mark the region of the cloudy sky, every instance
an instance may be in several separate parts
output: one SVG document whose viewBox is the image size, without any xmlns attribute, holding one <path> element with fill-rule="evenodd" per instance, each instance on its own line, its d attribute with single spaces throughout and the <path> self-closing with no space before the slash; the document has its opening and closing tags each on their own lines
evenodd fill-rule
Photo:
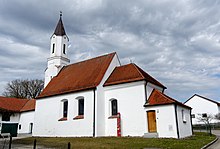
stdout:
<svg viewBox="0 0 220 149">
<path fill-rule="evenodd" d="M 63 11 L 63 20 L 66 32 L 70 40 L 69 56 L 72 63 L 100 55 L 116 51 L 122 64 L 133 62 L 157 79 L 167 87 L 166 94 L 180 101 L 184 101 L 196 93 L 218 101 L 220 101 L 220 11 L 220 2 L 216 0 L 153 0 L 83 0 L 48 0 L 43 2 L 39 0 L 0 0 L 0 73 L 0 93 L 1 95 L 7 82 L 17 79 L 43 79 L 45 70 L 47 63 L 46 59 L 49 55 L 50 37 L 53 33 L 59 18 L 59 11 Z"/>
</svg>

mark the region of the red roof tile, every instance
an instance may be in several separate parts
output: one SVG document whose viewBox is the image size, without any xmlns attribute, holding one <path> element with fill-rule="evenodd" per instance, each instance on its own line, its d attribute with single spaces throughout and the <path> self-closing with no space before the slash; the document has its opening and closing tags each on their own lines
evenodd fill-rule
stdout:
<svg viewBox="0 0 220 149">
<path fill-rule="evenodd" d="M 22 99 L 12 98 L 4 97 L 0 96 L 0 110 L 7 111 L 20 112 L 20 111 L 29 100 L 27 99 Z"/>
<path fill-rule="evenodd" d="M 67 66 L 63 68 L 57 76 L 53 78 L 42 92 L 37 98 L 40 98 L 50 96 L 67 93 L 78 91 L 95 88 L 95 87 L 99 85 L 107 69 L 116 53 L 112 53 L 105 55 L 101 56 L 87 60 L 73 64 Z"/>
<path fill-rule="evenodd" d="M 155 89 L 154 89 L 151 94 L 148 100 L 148 102 L 144 105 L 147 106 L 153 106 L 158 105 L 173 104 L 177 104 L 184 107 L 192 109 L 190 108 L 192 107 L 187 106 L 180 102 L 166 95 Z"/>
<path fill-rule="evenodd" d="M 113 85 L 125 83 L 137 81 L 146 80 L 146 81 L 161 87 L 165 89 L 167 88 L 164 86 L 159 82 L 155 79 L 140 68 L 135 64 L 131 63 L 131 64 L 124 65 L 122 66 L 116 67 L 110 76 L 106 81 L 104 85 L 104 86 L 108 86 Z"/>
<path fill-rule="evenodd" d="M 28 102 L 24 105 L 20 111 L 22 112 L 29 111 L 34 111 L 35 109 L 36 100 L 34 99 L 30 99 L 32 100 L 28 100 Z"/>
</svg>

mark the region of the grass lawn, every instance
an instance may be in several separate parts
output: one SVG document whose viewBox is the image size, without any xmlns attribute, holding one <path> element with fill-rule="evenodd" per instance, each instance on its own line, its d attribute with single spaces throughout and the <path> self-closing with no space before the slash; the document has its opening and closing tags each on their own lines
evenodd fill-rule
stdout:
<svg viewBox="0 0 220 149">
<path fill-rule="evenodd" d="M 67 145 L 69 141 L 71 144 L 71 148 L 81 148 L 79 149 L 88 148 L 132 148 L 132 149 L 136 148 L 140 149 L 141 148 L 159 148 L 180 149 L 199 149 L 203 146 L 215 139 L 215 136 L 210 136 L 206 133 L 200 132 L 196 132 L 194 136 L 188 138 L 182 139 L 174 139 L 156 138 L 152 138 L 130 137 L 120 137 L 122 138 L 113 137 L 87 138 L 86 137 L 80 138 L 82 137 L 74 138 L 37 138 L 31 137 L 33 138 L 27 138 L 13 141 L 13 144 L 33 144 L 35 138 L 37 141 L 37 145 L 42 145 L 46 147 L 67 148 Z"/>
</svg>

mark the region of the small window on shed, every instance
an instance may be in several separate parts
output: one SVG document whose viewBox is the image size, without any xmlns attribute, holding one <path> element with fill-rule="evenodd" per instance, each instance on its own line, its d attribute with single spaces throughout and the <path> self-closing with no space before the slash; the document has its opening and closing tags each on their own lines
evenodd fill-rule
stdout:
<svg viewBox="0 0 220 149">
<path fill-rule="evenodd" d="M 8 113 L 3 113 L 2 117 L 2 121 L 10 121 L 10 114 Z"/>
<path fill-rule="evenodd" d="M 186 111 L 182 110 L 182 119 L 184 123 L 186 123 L 186 119 L 185 112 Z"/>
<path fill-rule="evenodd" d="M 193 114 L 192 113 L 191 118 L 195 118 L 195 114 Z"/>
<path fill-rule="evenodd" d="M 21 128 L 21 124 L 19 124 L 19 131 Z"/>
<path fill-rule="evenodd" d="M 207 118 L 207 113 L 203 113 L 202 116 L 203 118 Z"/>
</svg>

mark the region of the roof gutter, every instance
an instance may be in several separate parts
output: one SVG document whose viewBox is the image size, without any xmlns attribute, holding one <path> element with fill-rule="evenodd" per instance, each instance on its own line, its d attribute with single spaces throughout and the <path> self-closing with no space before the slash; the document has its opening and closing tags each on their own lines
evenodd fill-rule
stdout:
<svg viewBox="0 0 220 149">
<path fill-rule="evenodd" d="M 192 134 L 193 136 L 193 131 L 192 118 L 192 109 L 190 109 L 190 118 L 191 128 Z"/>
</svg>

